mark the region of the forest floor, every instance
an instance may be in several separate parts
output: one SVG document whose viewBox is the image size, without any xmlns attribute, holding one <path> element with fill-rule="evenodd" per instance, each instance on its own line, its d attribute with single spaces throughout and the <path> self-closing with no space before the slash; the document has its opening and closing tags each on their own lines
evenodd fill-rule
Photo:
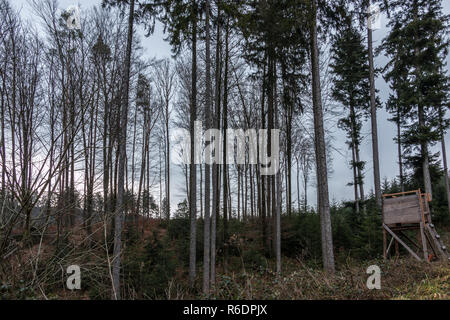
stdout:
<svg viewBox="0 0 450 320">
<path fill-rule="evenodd" d="M 269 271 L 244 274 L 234 274 L 220 275 L 215 297 L 219 299 L 258 299 L 311 300 L 322 299 L 345 300 L 410 299 L 439 299 L 446 300 L 450 299 L 450 264 L 436 261 L 430 264 L 422 263 L 405 256 L 400 258 L 395 258 L 385 261 L 381 260 L 369 261 L 363 263 L 350 260 L 344 265 L 339 265 L 335 275 L 328 275 L 317 268 L 311 268 L 298 261 L 288 260 L 283 261 L 284 271 L 281 277 L 277 277 Z M 368 290 L 366 282 L 369 276 L 366 271 L 370 265 L 378 265 L 381 270 L 381 289 Z"/>
<path fill-rule="evenodd" d="M 274 261 L 268 260 L 265 267 L 257 268 L 244 265 L 242 257 L 236 256 L 230 257 L 227 273 L 223 270 L 221 261 L 218 261 L 216 286 L 213 294 L 208 297 L 201 295 L 201 267 L 198 271 L 198 288 L 194 291 L 188 290 L 187 272 L 181 271 L 173 278 L 169 280 L 163 293 L 157 299 L 204 299 L 251 300 L 255 299 L 268 300 L 280 299 L 287 300 L 317 300 L 321 299 L 344 300 L 412 299 L 429 299 L 450 300 L 450 262 L 434 261 L 430 263 L 418 262 L 406 254 L 386 260 L 378 259 L 363 262 L 350 258 L 339 258 L 336 262 L 336 273 L 332 275 L 324 273 L 320 266 L 320 261 L 304 261 L 297 259 L 282 257 L 283 271 L 279 277 L 273 272 L 275 268 Z M 27 255 L 35 255 L 40 252 L 40 264 L 50 266 L 50 261 L 54 261 L 51 247 L 44 245 L 40 248 L 37 244 L 31 251 L 27 250 L 10 258 L 16 263 L 9 265 L 9 276 L 0 278 L 0 299 L 88 299 L 94 298 L 89 290 L 70 291 L 64 288 L 63 274 L 53 281 L 52 276 L 60 273 L 62 261 L 58 261 L 58 266 L 45 269 L 45 277 L 41 282 L 44 286 L 32 289 L 24 284 L 23 279 L 30 278 L 30 272 L 37 272 L 33 269 L 23 268 L 29 259 Z M 91 284 L 95 282 L 105 293 L 109 290 L 109 281 L 106 264 L 98 254 L 98 262 L 91 261 L 83 269 L 92 268 L 100 277 L 89 280 Z M 370 275 L 366 271 L 370 265 L 377 265 L 381 271 L 381 289 L 368 289 L 367 282 Z M 439 230 L 445 244 L 450 245 L 450 230 Z M 149 299 L 145 295 L 131 294 L 129 299 Z"/>
<path fill-rule="evenodd" d="M 239 272 L 225 272 L 220 268 L 215 292 L 212 298 L 217 299 L 254 299 L 313 300 L 329 299 L 334 300 L 376 300 L 383 299 L 406 300 L 410 299 L 415 300 L 450 300 L 450 261 L 436 260 L 430 263 L 419 262 L 405 252 L 386 260 L 378 259 L 363 262 L 351 258 L 343 259 L 342 254 L 336 263 L 336 272 L 333 276 L 323 272 L 320 266 L 320 262 L 304 262 L 299 259 L 282 258 L 283 268 L 282 276 L 277 277 L 272 270 L 276 270 L 274 261 L 268 261 L 269 268 L 258 270 L 245 271 L 245 267 L 237 268 Z M 374 264 L 381 269 L 381 289 L 368 289 L 367 282 L 369 275 L 366 268 Z M 450 245 L 450 230 L 440 229 L 440 233 L 445 244 Z M 238 257 L 234 257 L 235 261 L 230 261 L 230 265 L 243 266 L 243 261 Z M 185 298 L 199 298 L 188 294 Z"/>
</svg>

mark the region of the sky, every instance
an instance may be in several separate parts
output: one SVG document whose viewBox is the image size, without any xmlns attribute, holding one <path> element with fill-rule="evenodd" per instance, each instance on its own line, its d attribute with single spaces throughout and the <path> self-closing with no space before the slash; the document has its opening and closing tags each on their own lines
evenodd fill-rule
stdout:
<svg viewBox="0 0 450 320">
<path fill-rule="evenodd" d="M 345 143 L 345 133 L 336 131 L 333 135 L 333 144 L 332 161 L 333 172 L 329 177 L 330 200 L 339 201 L 353 199 L 353 187 L 347 185 L 352 179 L 352 172 L 348 166 L 351 159 L 351 153 Z M 397 147 L 393 140 L 396 134 L 396 128 L 393 122 L 388 121 L 389 115 L 384 109 L 380 109 L 377 114 L 378 120 L 378 133 L 381 177 L 382 181 L 386 178 L 390 180 L 398 175 L 397 154 Z M 144 36 L 143 28 L 138 25 L 137 30 L 141 37 L 144 54 L 147 58 L 155 57 L 159 59 L 171 56 L 170 45 L 164 41 L 165 36 L 161 25 L 157 25 L 154 34 L 148 38 Z M 367 121 L 363 127 L 363 134 L 365 138 L 361 147 L 361 156 L 363 161 L 367 161 L 364 173 L 365 177 L 364 184 L 366 193 L 373 191 L 373 166 L 372 159 L 371 128 L 370 121 Z M 65 9 L 72 5 L 78 5 L 83 10 L 100 4 L 102 0 L 81 0 L 77 1 L 65 0 L 59 0 L 59 8 Z M 381 29 L 375 30 L 373 36 L 375 49 L 389 32 L 387 26 L 388 20 L 386 16 L 382 15 L 381 20 Z M 27 0 L 13 0 L 13 5 L 16 9 L 20 9 L 23 17 L 33 22 L 36 20 L 31 11 Z M 390 92 L 389 86 L 380 75 L 376 80 L 376 87 L 379 91 L 379 96 L 384 106 Z M 172 195 L 171 208 L 176 208 L 177 203 L 185 197 L 181 187 L 171 191 Z M 184 185 L 184 179 L 176 167 L 171 178 L 176 181 L 170 184 L 175 188 L 180 185 Z M 387 58 L 381 55 L 375 58 L 375 67 L 383 67 L 387 62 Z M 316 192 L 314 187 L 309 187 L 308 197 L 312 203 L 316 201 Z M 450 14 L 450 0 L 443 0 L 444 14 Z M 297 194 L 294 171 L 293 190 L 293 198 L 295 202 Z M 446 149 L 450 151 L 450 132 L 446 136 Z M 450 56 L 447 56 L 447 71 L 450 64 Z M 432 151 L 440 151 L 440 143 Z M 159 199 L 159 190 L 154 195 Z"/>
</svg>

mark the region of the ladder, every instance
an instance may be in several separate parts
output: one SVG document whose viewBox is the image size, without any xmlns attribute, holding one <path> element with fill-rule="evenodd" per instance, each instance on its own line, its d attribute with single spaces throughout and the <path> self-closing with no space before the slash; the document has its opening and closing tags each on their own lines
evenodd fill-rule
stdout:
<svg viewBox="0 0 450 320">
<path fill-rule="evenodd" d="M 431 200 L 429 194 L 425 193 L 419 193 L 421 201 L 422 216 L 425 232 L 426 237 L 427 237 L 431 247 L 435 254 L 437 256 L 436 248 L 439 253 L 443 261 L 450 260 L 450 256 L 447 248 L 443 242 L 440 236 L 437 232 L 434 225 L 431 221 L 431 216 L 429 207 L 428 202 Z"/>
<path fill-rule="evenodd" d="M 425 228 L 428 234 L 430 242 L 433 242 L 435 247 L 436 247 L 440 254 L 443 260 L 448 259 L 446 260 L 450 260 L 450 258 L 449 253 L 447 248 L 444 244 L 440 236 L 437 232 L 433 224 L 431 223 L 427 223 L 426 225 L 425 223 Z"/>
</svg>

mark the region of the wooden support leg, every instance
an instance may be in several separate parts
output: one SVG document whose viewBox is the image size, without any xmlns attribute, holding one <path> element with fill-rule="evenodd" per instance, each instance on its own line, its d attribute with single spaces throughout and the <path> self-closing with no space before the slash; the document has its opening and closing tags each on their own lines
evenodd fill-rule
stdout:
<svg viewBox="0 0 450 320">
<path fill-rule="evenodd" d="M 422 243 L 424 257 L 425 261 L 429 262 L 428 257 L 428 251 L 425 236 L 424 231 L 424 227 L 423 222 L 420 222 L 420 235 Z"/>
<path fill-rule="evenodd" d="M 433 256 L 437 257 L 437 253 L 434 247 L 434 244 L 431 238 L 430 239 L 431 235 L 427 232 L 424 232 L 425 238 L 426 240 L 426 242 L 430 248 L 432 252 Z M 425 228 L 424 228 L 424 231 L 427 229 Z"/>
<path fill-rule="evenodd" d="M 391 239 L 387 248 L 386 252 L 386 256 L 388 256 L 389 252 L 394 241 L 394 239 L 392 236 Z"/>
<path fill-rule="evenodd" d="M 383 257 L 385 261 L 387 258 L 387 233 L 385 229 L 383 229 Z"/>
<path fill-rule="evenodd" d="M 419 261 L 422 261 L 420 257 L 399 238 L 387 225 L 383 224 L 384 229 L 393 237 L 394 237 L 396 241 L 397 241 L 406 249 L 407 249 L 410 254 Z"/>
<path fill-rule="evenodd" d="M 417 243 L 422 244 L 420 227 L 417 231 L 417 236 L 416 234 L 417 242 Z M 423 248 L 423 245 L 422 246 Z"/>
<path fill-rule="evenodd" d="M 402 231 L 399 232 L 399 233 L 414 246 L 418 249 L 421 249 L 421 247 L 409 237 Z M 419 245 L 421 243 L 420 238 L 418 238 L 419 242 L 418 240 Z M 419 237 L 420 235 L 420 228 L 419 230 Z"/>
</svg>

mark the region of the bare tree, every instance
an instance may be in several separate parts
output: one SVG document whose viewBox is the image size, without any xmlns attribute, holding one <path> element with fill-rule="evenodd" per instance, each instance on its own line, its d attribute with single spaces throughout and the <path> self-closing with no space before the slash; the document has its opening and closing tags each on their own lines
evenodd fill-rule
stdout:
<svg viewBox="0 0 450 320">
<path fill-rule="evenodd" d="M 191 139 L 190 146 L 190 165 L 189 194 L 190 202 L 189 200 L 190 223 L 190 245 L 189 254 L 190 258 L 189 263 L 189 279 L 191 287 L 194 286 L 196 275 L 196 253 L 197 219 L 197 194 L 196 196 L 197 188 L 197 180 L 196 173 L 197 171 L 195 162 L 196 160 L 195 140 L 194 136 L 195 130 L 195 123 L 197 119 L 197 14 L 198 16 L 196 0 L 194 0 L 191 8 L 193 21 L 192 22 L 192 80 L 190 112 L 190 135 Z"/>
<path fill-rule="evenodd" d="M 162 110 L 161 115 L 161 119 L 163 123 L 164 138 L 165 170 L 165 198 L 167 204 L 165 208 L 166 212 L 165 213 L 166 217 L 170 217 L 170 132 L 171 104 L 176 88 L 176 73 L 169 59 L 165 59 L 155 65 L 155 77 L 154 77 L 156 89 Z"/>
<path fill-rule="evenodd" d="M 121 256 L 123 218 L 125 213 L 125 198 L 124 200 L 125 185 L 126 146 L 127 134 L 129 94 L 130 79 L 131 61 L 133 34 L 134 18 L 135 0 L 131 0 L 129 6 L 128 34 L 126 55 L 124 65 L 121 95 L 121 107 L 119 148 L 120 152 L 119 157 L 118 187 L 117 202 L 117 212 L 115 216 L 114 252 L 113 265 L 113 289 L 112 295 L 113 299 L 121 300 L 120 281 Z"/>
<path fill-rule="evenodd" d="M 312 73 L 313 103 L 315 138 L 316 167 L 318 194 L 318 209 L 320 217 L 322 241 L 322 254 L 324 269 L 331 274 L 335 271 L 331 223 L 328 186 L 328 173 L 324 132 L 323 114 L 321 92 L 319 64 L 319 53 L 317 39 L 317 0 L 311 1 L 311 15 L 312 19 L 310 28 L 311 54 Z"/>
<path fill-rule="evenodd" d="M 211 235 L 210 214 L 211 210 L 210 181 L 210 172 L 211 174 L 210 163 L 211 155 L 206 152 L 205 177 L 205 202 L 204 225 L 204 245 L 203 268 L 203 292 L 205 295 L 209 295 L 210 273 L 210 243 Z M 211 60 L 210 43 L 211 39 L 210 30 L 210 1 L 206 0 L 206 6 L 205 10 L 206 20 L 206 37 L 205 41 L 206 49 L 206 95 L 205 93 L 206 100 L 205 113 L 207 130 L 212 127 L 212 119 L 211 114 L 212 110 L 211 97 L 212 88 L 211 77 Z"/>
</svg>

